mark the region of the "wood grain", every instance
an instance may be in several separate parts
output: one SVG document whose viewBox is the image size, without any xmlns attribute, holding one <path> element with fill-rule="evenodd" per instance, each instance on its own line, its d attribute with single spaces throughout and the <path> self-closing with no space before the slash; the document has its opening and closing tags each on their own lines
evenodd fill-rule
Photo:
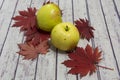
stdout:
<svg viewBox="0 0 120 80">
<path fill-rule="evenodd" d="M 79 75 L 75 75 L 67 74 L 70 68 L 65 67 L 62 63 L 65 60 L 69 59 L 66 53 L 57 49 L 51 45 L 49 51 L 46 55 L 39 55 L 39 57 L 33 61 L 29 60 L 23 60 L 23 56 L 16 54 L 19 50 L 18 46 L 16 45 L 23 42 L 25 38 L 24 39 L 23 33 L 20 33 L 19 28 L 13 28 L 12 25 L 14 21 L 10 19 L 14 16 L 18 15 L 18 11 L 21 10 L 25 10 L 29 7 L 35 7 L 38 9 L 42 6 L 43 2 L 49 0 L 11 0 L 13 1 L 7 0 L 0 0 L 0 80 L 120 80 L 120 31 L 119 26 L 120 28 L 120 0 L 50 0 L 59 5 L 63 13 L 63 22 L 69 22 L 74 23 L 74 21 L 80 18 L 85 19 L 89 19 L 91 25 L 95 28 L 94 35 L 95 35 L 94 39 L 93 39 L 88 42 L 88 41 L 84 39 L 80 39 L 78 46 L 83 47 L 84 47 L 88 44 L 89 44 L 94 47 L 94 48 L 98 46 L 98 47 L 102 52 L 103 56 L 102 54 L 103 59 L 100 63 L 100 65 L 112 68 L 114 68 L 114 70 L 113 71 L 100 68 L 97 71 L 97 72 L 90 76 L 88 75 L 85 77 L 81 79 Z"/>
<path fill-rule="evenodd" d="M 74 20 L 76 20 L 80 18 L 83 19 L 88 19 L 87 6 L 87 2 L 85 0 L 81 0 L 75 1 L 73 0 L 74 8 Z M 92 43 L 90 39 L 89 43 L 86 39 L 80 39 L 80 42 L 79 40 L 78 46 L 85 48 L 87 44 L 91 45 L 92 47 Z M 95 73 L 91 76 L 87 75 L 84 79 L 83 77 L 83 80 L 89 80 L 87 79 L 93 80 L 97 80 L 98 79 L 97 74 L 98 73 Z M 80 76 L 79 79 L 80 80 Z M 78 8 L 78 6 L 79 6 L 79 7 Z"/>
<path fill-rule="evenodd" d="M 95 0 L 90 0 L 92 1 L 88 1 L 89 11 L 91 24 L 95 27 L 96 31 L 95 29 L 95 39 L 94 37 L 95 46 L 98 46 L 103 53 L 103 59 L 100 65 L 106 66 L 116 69 L 113 71 L 105 70 L 100 68 L 99 71 L 100 69 L 100 76 L 102 80 L 105 79 L 107 80 L 118 79 L 119 77 L 118 71 L 116 70 L 117 66 L 115 66 L 115 59 L 113 55 L 114 54 L 112 50 L 112 46 L 111 44 L 109 35 L 110 35 L 107 29 L 108 26 L 106 25 L 109 23 L 105 23 L 105 20 L 104 15 L 102 10 L 101 10 L 103 6 L 101 5 L 99 0 L 93 1 Z M 91 5 L 92 4 L 94 5 Z M 108 77 L 109 76 L 111 77 Z"/>
<path fill-rule="evenodd" d="M 67 73 L 69 69 L 67 68 L 62 64 L 61 64 L 63 61 L 68 59 L 67 55 L 68 54 L 62 51 L 59 51 L 58 49 L 58 55 L 57 60 L 58 58 L 57 63 L 57 80 L 76 80 L 76 75 L 71 75 L 67 74 Z M 63 9 L 63 21 L 66 22 L 72 22 L 73 24 L 73 19 L 72 15 L 73 17 L 72 8 L 72 0 L 67 0 L 64 2 L 61 0 L 59 0 L 59 5 L 61 9 L 62 11 Z"/>
<path fill-rule="evenodd" d="M 28 60 L 23 60 L 23 56 L 20 56 L 19 58 L 18 65 L 16 73 L 16 75 L 15 79 L 18 80 L 28 80 L 26 79 L 30 80 L 34 80 L 36 75 L 35 72 L 36 74 L 36 69 L 37 59 L 33 60 L 34 61 Z M 28 0 L 27 0 L 26 5 L 25 4 L 24 9 L 27 9 L 27 7 L 34 7 L 38 8 L 34 5 L 35 3 L 36 2 L 38 3 L 35 5 L 40 5 L 41 6 L 43 2 L 44 1 L 38 2 L 37 1 L 37 0 L 36 1 Z M 22 38 L 24 39 L 20 42 L 24 41 L 25 38 Z M 21 1 L 23 2 L 24 0 Z M 20 4 L 20 6 L 21 6 L 21 5 Z"/>
</svg>

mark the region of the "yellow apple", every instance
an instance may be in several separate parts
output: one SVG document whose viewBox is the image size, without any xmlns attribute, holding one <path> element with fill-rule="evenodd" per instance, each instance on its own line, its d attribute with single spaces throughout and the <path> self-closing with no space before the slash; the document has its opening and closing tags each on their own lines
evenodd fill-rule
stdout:
<svg viewBox="0 0 120 80">
<path fill-rule="evenodd" d="M 37 21 L 38 27 L 42 30 L 50 32 L 53 28 L 54 26 L 62 22 L 61 11 L 58 5 L 57 5 L 53 3 L 49 3 L 49 4 L 44 5 L 38 10 L 37 15 Z"/>
<path fill-rule="evenodd" d="M 51 43 L 57 48 L 61 50 L 68 51 L 74 49 L 77 45 L 80 38 L 80 36 L 77 28 L 71 23 L 67 22 L 62 22 L 64 23 L 61 23 L 55 26 L 52 31 L 51 34 Z"/>
</svg>

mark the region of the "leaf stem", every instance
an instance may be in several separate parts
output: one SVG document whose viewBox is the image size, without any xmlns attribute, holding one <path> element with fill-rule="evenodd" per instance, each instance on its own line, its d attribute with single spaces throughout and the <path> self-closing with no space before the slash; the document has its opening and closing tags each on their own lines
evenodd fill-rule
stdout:
<svg viewBox="0 0 120 80">
<path fill-rule="evenodd" d="M 97 64 L 96 66 L 106 69 L 111 70 L 115 70 L 113 68 L 109 68 L 105 66 L 102 66 Z"/>
</svg>

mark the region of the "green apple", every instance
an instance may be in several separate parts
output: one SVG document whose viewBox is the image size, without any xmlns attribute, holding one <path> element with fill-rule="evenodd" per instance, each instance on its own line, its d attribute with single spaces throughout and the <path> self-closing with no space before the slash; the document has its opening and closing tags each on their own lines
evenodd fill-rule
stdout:
<svg viewBox="0 0 120 80">
<path fill-rule="evenodd" d="M 53 3 L 49 3 L 49 4 L 44 5 L 38 10 L 37 15 L 37 21 L 38 27 L 42 30 L 50 32 L 53 28 L 54 26 L 62 22 L 62 18 L 61 11 L 58 5 L 57 5 Z"/>
<path fill-rule="evenodd" d="M 64 23 L 61 23 L 55 26 L 51 32 L 51 43 L 57 48 L 61 50 L 67 51 L 72 50 L 76 47 L 80 38 L 80 36 L 77 28 L 71 23 L 67 22 L 62 22 Z"/>
</svg>

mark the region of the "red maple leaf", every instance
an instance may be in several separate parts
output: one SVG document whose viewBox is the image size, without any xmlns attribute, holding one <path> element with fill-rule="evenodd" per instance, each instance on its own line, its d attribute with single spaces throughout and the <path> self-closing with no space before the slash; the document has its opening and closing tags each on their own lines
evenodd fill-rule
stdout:
<svg viewBox="0 0 120 80">
<path fill-rule="evenodd" d="M 80 74 L 81 78 L 84 76 L 86 76 L 89 72 L 89 75 L 93 74 L 93 72 L 95 72 L 97 68 L 97 64 L 100 62 L 101 58 L 101 52 L 99 52 L 98 48 L 92 49 L 93 48 L 89 45 L 88 44 L 84 50 L 82 47 L 78 47 L 75 52 L 69 53 L 68 55 L 70 59 L 71 60 L 67 60 L 63 62 L 64 65 L 70 68 L 71 68 L 68 73 L 75 74 Z"/>
<path fill-rule="evenodd" d="M 86 19 L 87 20 L 81 19 L 75 21 L 75 26 L 77 27 L 82 38 L 86 38 L 88 41 L 92 38 L 94 37 L 93 31 L 91 30 L 96 30 L 88 23 L 90 22 Z"/>
<path fill-rule="evenodd" d="M 22 11 L 19 11 L 19 14 L 21 15 L 13 17 L 12 19 L 15 20 L 15 24 L 14 22 L 13 27 L 21 27 L 21 31 L 27 30 L 36 26 L 36 15 L 35 15 L 37 10 L 36 9 L 36 8 L 31 9 L 33 8 L 28 8 L 26 12 L 26 10 Z"/>
<path fill-rule="evenodd" d="M 41 41 L 41 43 L 39 45 L 35 46 L 32 44 L 28 43 L 18 44 L 18 45 L 20 49 L 20 51 L 18 53 L 23 56 L 24 56 L 24 59 L 32 59 L 32 60 L 36 58 L 37 58 L 38 54 L 46 54 L 47 53 L 49 48 L 48 41 L 49 40 L 43 40 L 45 41 Z"/>
<path fill-rule="evenodd" d="M 28 42 L 33 44 L 35 46 L 39 44 L 41 39 L 42 41 L 48 39 L 50 34 L 50 33 L 45 32 L 37 28 L 36 12 L 36 8 L 31 9 L 33 8 L 28 8 L 27 12 L 26 10 L 22 11 L 19 11 L 19 14 L 21 15 L 13 17 L 12 19 L 15 20 L 15 24 L 14 22 L 13 27 L 20 27 L 22 32 L 23 30 L 25 34 L 24 34 L 26 37 L 25 43 L 26 41 L 28 44 Z"/>
<path fill-rule="evenodd" d="M 31 43 L 35 46 L 39 44 L 40 42 L 41 41 L 48 40 L 49 36 L 50 38 L 50 33 L 46 32 L 36 28 L 35 26 L 33 29 L 30 29 L 26 31 L 24 35 L 26 36 L 26 42 L 30 42 Z"/>
</svg>

